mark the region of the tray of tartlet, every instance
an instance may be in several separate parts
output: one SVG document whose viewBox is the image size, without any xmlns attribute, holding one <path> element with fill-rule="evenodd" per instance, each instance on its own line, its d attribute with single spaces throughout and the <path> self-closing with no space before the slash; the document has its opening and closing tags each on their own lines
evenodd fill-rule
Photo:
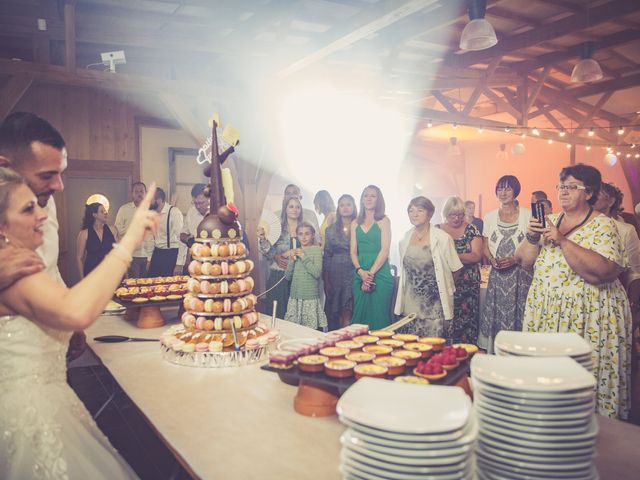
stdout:
<svg viewBox="0 0 640 480">
<path fill-rule="evenodd" d="M 404 341 L 396 339 L 390 338 L 383 338 L 378 341 L 377 344 L 378 345 L 388 346 L 394 349 L 399 349 L 403 347 L 405 343 Z"/>
</svg>

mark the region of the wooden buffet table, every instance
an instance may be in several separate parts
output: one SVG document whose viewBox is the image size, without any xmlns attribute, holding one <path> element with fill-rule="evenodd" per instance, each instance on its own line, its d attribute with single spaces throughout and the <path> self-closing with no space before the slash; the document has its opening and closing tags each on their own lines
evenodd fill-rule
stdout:
<svg viewBox="0 0 640 480">
<path fill-rule="evenodd" d="M 296 388 L 282 383 L 276 374 L 263 371 L 256 365 L 222 369 L 203 369 L 172 365 L 161 358 L 159 345 L 151 342 L 110 344 L 92 341 L 95 336 L 116 334 L 134 337 L 157 338 L 167 327 L 142 330 L 120 317 L 103 316 L 87 332 L 87 342 L 178 459 L 194 476 L 205 479 L 224 478 L 261 479 L 339 479 L 340 434 L 345 430 L 336 417 L 312 418 L 294 413 L 293 404 Z M 599 417 L 600 433 L 598 437 L 596 464 L 602 480 L 639 479 L 640 471 L 640 427 Z M 311 329 L 279 320 L 277 326 L 284 338 L 313 337 L 321 334 Z"/>
</svg>

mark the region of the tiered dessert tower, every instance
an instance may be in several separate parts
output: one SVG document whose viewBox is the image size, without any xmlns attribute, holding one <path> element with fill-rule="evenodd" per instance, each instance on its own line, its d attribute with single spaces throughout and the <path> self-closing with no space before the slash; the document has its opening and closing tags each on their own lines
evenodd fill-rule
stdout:
<svg viewBox="0 0 640 480">
<path fill-rule="evenodd" d="M 210 177 L 210 183 L 204 193 L 210 197 L 210 212 L 199 225 L 195 241 L 190 250 L 193 259 L 188 267 L 190 278 L 187 283 L 188 291 L 183 303 L 185 310 L 181 317 L 181 325 L 166 332 L 162 340 L 165 357 L 177 363 L 196 364 L 200 366 L 222 366 L 246 363 L 259 359 L 267 343 L 267 328 L 258 325 L 259 317 L 255 310 L 257 299 L 252 293 L 254 282 L 251 273 L 254 267 L 253 261 L 247 258 L 247 248 L 242 241 L 242 230 L 237 220 L 239 212 L 233 203 L 227 203 L 222 183 L 221 164 L 234 150 L 233 145 L 220 155 L 218 151 L 217 124 L 213 119 L 211 149 L 211 163 L 205 169 L 205 175 Z M 226 355 L 227 359 L 219 362 Z"/>
</svg>

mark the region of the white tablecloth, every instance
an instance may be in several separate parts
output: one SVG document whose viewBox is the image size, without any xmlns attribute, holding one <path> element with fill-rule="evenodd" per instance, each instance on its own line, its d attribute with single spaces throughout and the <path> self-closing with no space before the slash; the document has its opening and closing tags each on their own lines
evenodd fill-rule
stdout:
<svg viewBox="0 0 640 480">
<path fill-rule="evenodd" d="M 198 477 L 209 479 L 317 479 L 340 479 L 338 470 L 340 446 L 339 438 L 344 428 L 335 417 L 311 418 L 294 413 L 293 404 L 296 388 L 282 383 L 276 374 L 260 370 L 258 365 L 221 369 L 203 369 L 177 366 L 162 360 L 159 345 L 151 342 L 110 344 L 92 341 L 95 336 L 114 334 L 136 337 L 157 338 L 165 328 L 142 330 L 118 317 L 103 316 L 87 332 L 87 341 L 127 394 L 145 415 L 167 444 Z M 308 337 L 318 335 L 314 330 L 279 320 L 277 326 L 285 338 Z"/>
</svg>

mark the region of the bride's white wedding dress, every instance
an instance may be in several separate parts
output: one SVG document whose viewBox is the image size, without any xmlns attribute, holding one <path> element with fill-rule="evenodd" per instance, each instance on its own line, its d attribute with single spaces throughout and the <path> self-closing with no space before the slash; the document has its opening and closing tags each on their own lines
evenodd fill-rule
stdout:
<svg viewBox="0 0 640 480">
<path fill-rule="evenodd" d="M 0 321 L 0 479 L 106 479 L 137 478 L 132 470 L 120 456 L 99 429 L 80 400 L 68 385 L 66 379 L 66 353 L 70 333 L 52 329 L 19 316 L 1 316 Z"/>
</svg>

